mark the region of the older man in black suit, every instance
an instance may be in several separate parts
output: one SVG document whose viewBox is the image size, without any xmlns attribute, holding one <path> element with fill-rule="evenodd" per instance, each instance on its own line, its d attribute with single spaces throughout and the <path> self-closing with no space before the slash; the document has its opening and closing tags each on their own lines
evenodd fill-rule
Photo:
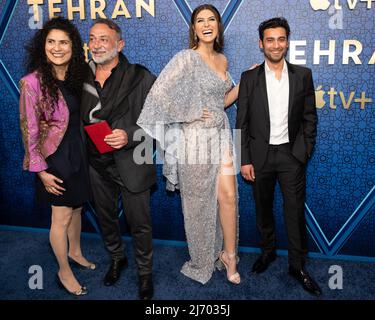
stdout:
<svg viewBox="0 0 375 320">
<path fill-rule="evenodd" d="M 150 211 L 150 188 L 156 181 L 156 171 L 151 159 L 141 164 L 135 159 L 134 150 L 141 141 L 135 136 L 141 129 L 136 123 L 149 90 L 156 78 L 143 66 L 131 64 L 121 52 L 125 44 L 119 26 L 109 19 L 98 19 L 91 28 L 89 46 L 93 59 L 89 62 L 90 70 L 85 83 L 81 111 L 82 119 L 85 125 L 106 120 L 114 132 L 105 137 L 105 142 L 116 150 L 112 152 L 103 154 L 99 153 L 92 141 L 87 137 L 89 170 L 95 207 L 106 247 L 111 257 L 111 263 L 109 269 L 104 278 L 104 284 L 110 286 L 117 282 L 120 277 L 121 272 L 128 264 L 121 235 L 117 207 L 119 194 L 122 194 L 124 211 L 134 242 L 134 249 L 136 261 L 138 266 L 139 284 L 139 298 L 144 299 L 151 299 L 153 295 L 152 268 L 152 231 Z"/>
<path fill-rule="evenodd" d="M 287 229 L 288 241 L 289 274 L 298 280 L 302 285 L 304 289 L 313 294 L 320 295 L 322 291 L 305 269 L 305 257 L 307 253 L 307 235 L 304 212 L 305 191 L 306 187 L 305 166 L 315 144 L 317 121 L 314 90 L 312 74 L 310 69 L 288 63 L 284 58 L 287 52 L 290 29 L 287 21 L 283 18 L 274 18 L 259 24 L 259 46 L 264 51 L 265 62 L 256 68 L 243 73 L 241 77 L 236 128 L 241 130 L 241 173 L 245 180 L 254 182 L 253 187 L 256 209 L 257 226 L 261 236 L 261 245 L 262 253 L 253 266 L 253 272 L 258 273 L 264 272 L 276 257 L 275 228 L 273 210 L 274 188 L 278 180 L 283 195 L 285 223 Z"/>
</svg>

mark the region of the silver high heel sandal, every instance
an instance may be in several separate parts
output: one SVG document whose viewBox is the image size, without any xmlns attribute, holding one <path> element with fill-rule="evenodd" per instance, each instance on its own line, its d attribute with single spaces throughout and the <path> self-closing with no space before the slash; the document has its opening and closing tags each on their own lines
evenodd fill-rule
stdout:
<svg viewBox="0 0 375 320">
<path fill-rule="evenodd" d="M 227 274 L 227 280 L 231 283 L 236 285 L 240 284 L 241 281 L 240 276 L 238 272 L 236 272 L 231 275 L 228 274 L 229 270 L 229 265 L 225 262 L 223 258 L 223 256 L 224 252 L 229 259 L 234 258 L 236 257 L 236 253 L 233 253 L 229 254 L 223 250 L 223 251 L 220 252 L 219 258 L 223 265 L 225 266 Z"/>
</svg>

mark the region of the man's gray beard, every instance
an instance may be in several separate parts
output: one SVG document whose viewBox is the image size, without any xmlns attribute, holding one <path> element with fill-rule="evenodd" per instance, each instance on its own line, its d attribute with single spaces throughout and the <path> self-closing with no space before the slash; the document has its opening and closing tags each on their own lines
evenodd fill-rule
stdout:
<svg viewBox="0 0 375 320">
<path fill-rule="evenodd" d="M 93 56 L 92 57 L 93 59 L 96 64 L 104 65 L 110 62 L 111 61 L 118 55 L 117 46 L 113 49 L 113 51 L 109 53 L 105 56 L 98 59 Z"/>
</svg>

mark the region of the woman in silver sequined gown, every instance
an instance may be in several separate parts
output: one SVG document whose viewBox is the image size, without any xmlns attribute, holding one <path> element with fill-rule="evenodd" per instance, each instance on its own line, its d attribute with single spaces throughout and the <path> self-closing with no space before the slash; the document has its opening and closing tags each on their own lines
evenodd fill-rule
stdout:
<svg viewBox="0 0 375 320">
<path fill-rule="evenodd" d="M 186 276 L 203 284 L 209 281 L 216 266 L 220 269 L 224 266 L 227 272 L 227 279 L 237 285 L 241 280 L 236 268 L 237 258 L 238 226 L 236 171 L 229 122 L 224 109 L 237 99 L 238 86 L 233 88 L 227 72 L 227 62 L 225 56 L 220 53 L 223 45 L 223 34 L 219 13 L 212 5 L 203 5 L 195 9 L 192 15 L 190 27 L 190 49 L 183 50 L 176 54 L 163 70 L 154 84 L 147 98 L 142 112 L 137 122 L 149 135 L 158 140 L 165 151 L 165 159 L 162 172 L 167 179 L 167 190 L 180 189 L 186 237 L 191 259 L 184 264 L 181 271 Z"/>
</svg>

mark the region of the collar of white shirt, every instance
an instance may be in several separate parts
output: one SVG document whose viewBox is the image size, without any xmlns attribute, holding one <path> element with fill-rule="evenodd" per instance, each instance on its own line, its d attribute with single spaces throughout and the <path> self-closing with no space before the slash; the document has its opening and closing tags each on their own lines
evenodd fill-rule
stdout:
<svg viewBox="0 0 375 320">
<path fill-rule="evenodd" d="M 267 63 L 267 61 L 265 61 L 265 69 L 268 74 L 273 74 L 274 76 L 275 72 L 271 70 Z M 284 64 L 283 65 L 282 73 L 284 74 L 288 72 L 287 64 L 284 58 L 283 60 Z"/>
</svg>

